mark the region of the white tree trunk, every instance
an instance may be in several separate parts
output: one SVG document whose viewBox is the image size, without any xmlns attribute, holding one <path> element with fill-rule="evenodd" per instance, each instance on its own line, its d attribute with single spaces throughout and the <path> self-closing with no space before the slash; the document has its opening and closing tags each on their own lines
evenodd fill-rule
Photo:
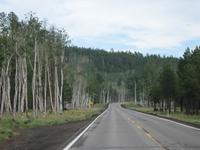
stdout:
<svg viewBox="0 0 200 150">
<path fill-rule="evenodd" d="M 36 88 L 36 76 L 37 62 L 36 63 L 37 59 L 37 43 L 35 38 L 34 53 L 34 60 L 33 71 L 32 86 L 32 94 L 33 108 L 33 114 L 35 117 L 37 113 L 36 110 L 36 94 L 35 96 L 36 92 L 35 90 Z"/>
<path fill-rule="evenodd" d="M 55 108 L 53 102 L 52 90 L 52 86 L 51 82 L 52 82 L 50 75 L 50 70 L 48 62 L 47 64 L 47 72 L 48 82 L 49 92 L 50 104 L 53 112 L 55 112 Z"/>
</svg>

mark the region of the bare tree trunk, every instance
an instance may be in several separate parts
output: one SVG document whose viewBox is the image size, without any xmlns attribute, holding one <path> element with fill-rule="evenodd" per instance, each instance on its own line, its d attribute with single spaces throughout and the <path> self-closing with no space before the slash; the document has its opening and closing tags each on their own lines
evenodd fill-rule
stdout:
<svg viewBox="0 0 200 150">
<path fill-rule="evenodd" d="M 78 90 L 78 84 L 76 80 L 73 84 L 73 91 L 72 100 L 72 104 L 73 108 L 76 108 L 77 107 L 78 95 L 77 96 Z"/>
<path fill-rule="evenodd" d="M 61 69 L 60 67 L 61 71 L 61 79 L 60 83 L 61 81 L 60 90 L 60 94 L 59 99 L 60 97 L 59 101 L 60 99 L 60 112 L 64 111 L 63 110 L 62 100 L 63 88 L 63 76 L 64 72 L 63 74 L 64 60 L 64 49 L 61 57 Z"/>
<path fill-rule="evenodd" d="M 53 112 L 55 112 L 55 108 L 53 102 L 52 89 L 51 79 L 50 74 L 49 64 L 47 62 L 47 74 L 48 80 L 49 94 L 51 107 Z"/>
<path fill-rule="evenodd" d="M 5 71 L 3 67 L 2 70 L 1 74 L 2 84 L 2 94 L 1 107 L 1 116 L 3 114 L 4 110 L 5 96 Z"/>
<path fill-rule="evenodd" d="M 9 68 L 11 60 L 13 56 L 13 54 L 8 61 L 6 71 L 6 83 L 7 81 L 6 85 L 7 89 L 6 87 L 6 94 L 7 92 L 6 97 L 7 97 L 6 102 L 7 100 L 6 104 L 7 102 L 7 112 L 11 112 L 12 110 L 11 102 L 10 95 L 10 88 L 11 90 L 10 83 Z"/>
<path fill-rule="evenodd" d="M 18 76 L 18 112 L 21 112 L 21 100 L 22 102 L 21 94 L 22 92 L 21 93 L 22 89 L 22 77 L 21 72 L 22 74 L 21 69 L 22 71 L 21 66 L 22 68 L 21 63 L 21 58 L 19 58 L 18 61 L 18 71 L 19 69 Z"/>
<path fill-rule="evenodd" d="M 10 85 L 10 78 L 8 75 L 7 80 L 7 99 L 8 107 L 7 105 L 8 109 L 7 108 L 8 112 L 12 112 L 11 100 L 10 95 L 11 86 Z"/>
<path fill-rule="evenodd" d="M 35 38 L 34 52 L 34 61 L 33 72 L 32 87 L 32 96 L 33 100 L 32 98 L 33 104 L 33 115 L 36 116 L 36 98 L 35 94 L 36 94 L 35 90 L 36 86 L 36 71 L 37 67 L 36 69 L 37 65 L 37 62 L 36 64 L 37 58 L 37 43 Z"/>
<path fill-rule="evenodd" d="M 48 60 L 46 59 L 48 59 L 46 55 L 47 55 L 45 52 L 45 72 L 44 76 L 45 74 L 44 81 L 44 111 L 46 114 L 47 110 L 47 64 L 48 66 L 47 62 Z"/>
<path fill-rule="evenodd" d="M 4 110 L 4 105 L 5 107 L 6 112 L 11 112 L 12 110 L 11 102 L 10 97 L 10 83 L 9 68 L 11 60 L 13 56 L 12 54 L 8 59 L 6 66 L 4 65 L 2 69 L 2 94 L 1 109 L 1 114 L 3 114 Z"/>
<path fill-rule="evenodd" d="M 57 59 L 55 56 L 55 60 L 54 58 L 55 62 L 54 66 L 55 64 L 54 74 L 55 78 L 54 85 L 54 94 L 55 98 L 54 96 L 55 102 L 55 107 L 57 112 L 60 112 L 59 105 L 60 107 L 59 100 L 59 96 L 60 92 L 59 91 L 58 76 L 58 68 Z"/>
<path fill-rule="evenodd" d="M 27 83 L 28 85 L 27 78 L 27 66 L 26 55 L 23 62 L 24 62 L 24 87 L 25 101 L 26 105 L 25 106 L 26 112 L 28 112 L 28 96 L 27 89 L 28 91 L 28 87 Z"/>
<path fill-rule="evenodd" d="M 21 112 L 24 112 L 25 98 L 25 78 L 24 65 L 23 58 L 19 59 L 22 61 L 20 61 L 21 67 L 21 77 L 22 81 L 21 79 L 22 83 L 22 90 L 21 103 Z"/>
<path fill-rule="evenodd" d="M 15 91 L 14 98 L 14 102 L 13 106 L 14 104 L 13 108 L 13 112 L 16 113 L 17 109 L 16 110 L 17 106 L 17 102 L 18 92 L 18 58 L 16 58 L 16 65 L 15 78 Z"/>
<path fill-rule="evenodd" d="M 42 62 L 39 56 L 39 54 L 37 58 L 38 58 L 38 62 L 37 60 L 38 64 L 38 88 L 37 86 L 38 90 L 38 100 L 39 108 L 40 112 L 43 112 L 43 109 L 44 105 L 43 107 L 44 102 L 43 101 L 44 99 L 43 98 L 42 83 L 42 78 L 41 80 L 42 76 Z"/>
</svg>

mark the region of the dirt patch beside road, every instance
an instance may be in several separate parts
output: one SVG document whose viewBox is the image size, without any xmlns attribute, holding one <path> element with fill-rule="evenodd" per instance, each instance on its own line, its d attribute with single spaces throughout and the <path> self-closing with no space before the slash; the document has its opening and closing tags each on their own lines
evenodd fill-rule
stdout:
<svg viewBox="0 0 200 150">
<path fill-rule="evenodd" d="M 64 145 L 65 145 L 71 140 L 74 135 L 89 124 L 89 123 L 95 118 L 87 120 L 78 122 L 68 123 L 60 125 L 52 126 L 41 127 L 29 129 L 22 129 L 17 131 L 18 135 L 12 138 L 1 143 L 0 144 L 0 150 L 58 150 L 62 149 Z"/>
</svg>

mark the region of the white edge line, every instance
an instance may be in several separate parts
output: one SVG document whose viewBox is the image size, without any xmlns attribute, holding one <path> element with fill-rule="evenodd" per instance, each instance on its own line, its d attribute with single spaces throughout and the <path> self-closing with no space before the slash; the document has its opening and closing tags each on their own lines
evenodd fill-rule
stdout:
<svg viewBox="0 0 200 150">
<path fill-rule="evenodd" d="M 156 116 L 148 114 L 141 112 L 140 112 L 133 110 L 134 112 L 143 114 L 147 116 L 149 116 L 162 120 L 169 122 L 174 123 L 178 125 L 192 129 L 200 131 L 200 129 L 198 128 L 187 125 L 180 123 L 178 123 L 178 122 L 167 119 Z"/>
<path fill-rule="evenodd" d="M 81 133 L 68 144 L 63 150 L 69 150 L 80 138 L 95 122 L 95 121 L 105 114 L 109 108 L 110 104 L 107 109 L 105 111 L 95 118 L 95 120 L 86 127 Z"/>
</svg>

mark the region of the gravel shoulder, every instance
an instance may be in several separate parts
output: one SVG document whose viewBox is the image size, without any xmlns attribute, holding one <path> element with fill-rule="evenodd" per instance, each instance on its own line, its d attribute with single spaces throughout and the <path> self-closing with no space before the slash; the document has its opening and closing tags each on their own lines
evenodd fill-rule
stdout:
<svg viewBox="0 0 200 150">
<path fill-rule="evenodd" d="M 73 137 L 74 136 L 90 123 L 94 118 L 95 117 L 92 118 L 87 120 L 76 122 L 68 123 L 60 125 L 50 126 L 36 127 L 38 128 L 21 129 L 17 130 L 17 135 L 12 138 L 1 143 L 0 144 L 0 150 L 61 150 Z"/>
</svg>

